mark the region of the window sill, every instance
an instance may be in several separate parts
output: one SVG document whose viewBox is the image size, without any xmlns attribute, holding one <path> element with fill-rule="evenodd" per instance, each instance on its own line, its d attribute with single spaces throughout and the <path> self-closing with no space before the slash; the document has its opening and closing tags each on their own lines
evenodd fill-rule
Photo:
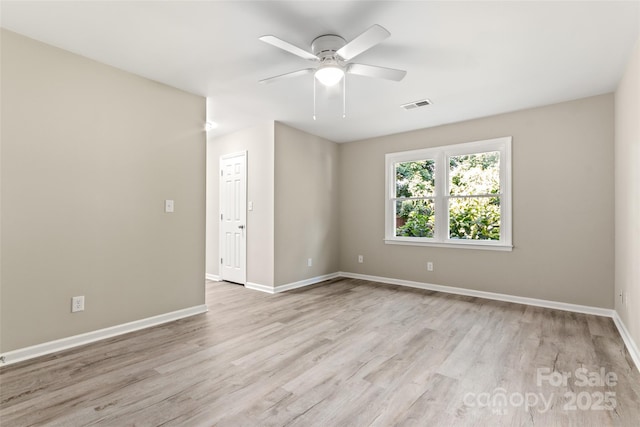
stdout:
<svg viewBox="0 0 640 427">
<path fill-rule="evenodd" d="M 464 249 L 484 250 L 503 251 L 513 251 L 513 245 L 495 244 L 471 243 L 454 243 L 415 241 L 391 239 L 384 239 L 385 244 L 396 245 L 419 246 Z"/>
</svg>

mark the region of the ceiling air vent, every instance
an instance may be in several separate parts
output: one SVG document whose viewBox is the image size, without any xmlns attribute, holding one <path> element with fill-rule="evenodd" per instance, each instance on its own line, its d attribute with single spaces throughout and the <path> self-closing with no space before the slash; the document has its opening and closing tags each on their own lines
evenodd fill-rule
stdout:
<svg viewBox="0 0 640 427">
<path fill-rule="evenodd" d="M 400 106 L 403 108 L 407 110 L 411 110 L 417 108 L 427 106 L 432 104 L 432 103 L 429 99 L 426 99 L 422 100 L 411 102 Z"/>
</svg>

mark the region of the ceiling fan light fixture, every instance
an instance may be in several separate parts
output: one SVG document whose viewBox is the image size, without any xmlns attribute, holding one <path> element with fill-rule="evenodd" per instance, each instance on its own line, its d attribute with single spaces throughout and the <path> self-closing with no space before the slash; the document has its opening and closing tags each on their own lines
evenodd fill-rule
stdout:
<svg viewBox="0 0 640 427">
<path fill-rule="evenodd" d="M 316 70 L 315 74 L 315 78 L 321 83 L 326 86 L 332 86 L 336 84 L 344 77 L 344 73 L 343 69 L 336 65 L 328 65 L 320 67 Z"/>
</svg>

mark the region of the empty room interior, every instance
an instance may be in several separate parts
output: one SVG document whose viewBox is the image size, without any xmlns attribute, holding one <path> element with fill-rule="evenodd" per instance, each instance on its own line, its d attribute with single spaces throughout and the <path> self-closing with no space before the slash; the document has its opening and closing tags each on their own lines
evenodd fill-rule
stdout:
<svg viewBox="0 0 640 427">
<path fill-rule="evenodd" d="M 640 410 L 640 1 L 285 1 L 1 1 L 0 6 L 0 262 L 0 426 L 54 425 L 59 426 L 638 426 Z"/>
</svg>

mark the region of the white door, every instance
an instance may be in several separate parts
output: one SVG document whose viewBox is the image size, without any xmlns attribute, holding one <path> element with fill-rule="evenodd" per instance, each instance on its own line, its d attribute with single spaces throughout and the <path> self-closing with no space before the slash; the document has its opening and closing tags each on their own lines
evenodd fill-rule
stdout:
<svg viewBox="0 0 640 427">
<path fill-rule="evenodd" d="M 222 156 L 220 160 L 221 177 L 220 186 L 220 259 L 221 266 L 220 273 L 221 280 L 242 284 L 246 284 L 246 178 L 247 153 L 243 152 Z"/>
</svg>

